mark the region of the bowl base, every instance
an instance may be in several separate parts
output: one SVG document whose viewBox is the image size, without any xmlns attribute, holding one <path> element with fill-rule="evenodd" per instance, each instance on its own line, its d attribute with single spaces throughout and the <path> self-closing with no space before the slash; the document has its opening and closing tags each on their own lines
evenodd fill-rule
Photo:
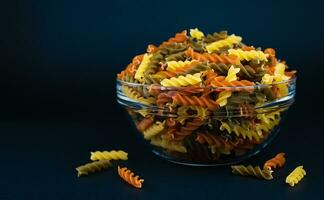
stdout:
<svg viewBox="0 0 324 200">
<path fill-rule="evenodd" d="M 192 161 L 176 159 L 177 158 L 172 157 L 161 151 L 154 149 L 152 151 L 154 154 L 170 162 L 182 165 L 191 166 L 203 167 L 212 166 L 224 166 L 236 164 L 245 161 L 261 152 L 261 150 L 265 148 L 268 144 L 272 142 L 272 141 L 277 135 L 280 129 L 279 128 L 275 128 L 270 136 L 261 144 L 260 144 L 254 149 L 244 155 L 238 157 L 225 159 L 221 160 L 218 164 L 217 162 L 213 163 L 204 163 Z"/>
</svg>

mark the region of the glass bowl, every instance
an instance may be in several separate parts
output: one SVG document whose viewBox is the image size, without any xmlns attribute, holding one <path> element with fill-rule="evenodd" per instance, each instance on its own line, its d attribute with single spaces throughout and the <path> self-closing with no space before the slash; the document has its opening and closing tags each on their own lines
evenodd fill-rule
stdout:
<svg viewBox="0 0 324 200">
<path fill-rule="evenodd" d="M 288 109 L 293 104 L 296 88 L 296 76 L 289 80 L 273 84 L 260 84 L 251 86 L 219 87 L 166 87 L 159 85 L 147 85 L 117 80 L 117 100 L 127 111 L 131 117 L 137 129 L 155 154 L 172 162 L 189 165 L 202 166 L 231 164 L 240 162 L 258 153 L 270 143 L 278 133 L 281 123 Z M 216 97 L 221 93 L 225 94 L 223 103 L 216 103 Z M 204 98 L 204 94 L 208 94 L 209 98 Z"/>
</svg>

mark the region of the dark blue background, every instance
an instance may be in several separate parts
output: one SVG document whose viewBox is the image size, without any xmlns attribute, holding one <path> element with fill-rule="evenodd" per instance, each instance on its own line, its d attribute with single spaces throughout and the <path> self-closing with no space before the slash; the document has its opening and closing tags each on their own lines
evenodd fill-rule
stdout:
<svg viewBox="0 0 324 200">
<path fill-rule="evenodd" d="M 267 199 L 283 198 L 306 199 L 323 199 L 322 180 L 323 163 L 322 159 L 323 147 L 322 113 L 323 109 L 321 98 L 324 90 L 322 86 L 324 45 L 323 5 L 318 1 L 145 1 L 43 1 L 32 0 L 20 2 L 9 1 L 0 6 L 0 20 L 1 24 L 0 39 L 0 81 L 1 85 L 0 126 L 1 137 L 0 142 L 1 169 L 0 184 L 0 199 L 160 199 L 191 198 L 229 199 L 234 198 Z M 185 167 L 171 164 L 152 155 L 136 136 L 137 133 L 120 106 L 115 101 L 115 75 L 130 62 L 133 56 L 143 52 L 150 43 L 158 44 L 180 30 L 197 27 L 207 33 L 225 29 L 242 36 L 245 42 L 256 46 L 276 48 L 279 57 L 287 61 L 290 67 L 298 70 L 298 90 L 297 101 L 292 108 L 279 136 L 264 152 L 249 162 L 259 164 L 280 151 L 286 152 L 288 157 L 287 166 L 275 174 L 275 180 L 270 182 L 233 176 L 228 167 L 201 168 Z M 139 191 L 128 186 L 119 179 L 114 168 L 99 174 L 78 179 L 74 169 L 77 165 L 87 162 L 90 150 L 115 148 L 129 150 L 129 161 L 122 163 L 133 169 L 145 179 L 144 188 Z M 308 172 L 306 178 L 294 189 L 284 183 L 284 178 L 292 168 L 302 163 Z"/>
</svg>

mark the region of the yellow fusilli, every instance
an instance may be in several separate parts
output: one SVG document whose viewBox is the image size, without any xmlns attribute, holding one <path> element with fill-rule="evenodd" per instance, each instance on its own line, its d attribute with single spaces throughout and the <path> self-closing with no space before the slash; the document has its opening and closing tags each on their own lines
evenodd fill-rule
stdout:
<svg viewBox="0 0 324 200">
<path fill-rule="evenodd" d="M 246 61 L 254 60 L 267 61 L 267 54 L 263 53 L 262 51 L 256 50 L 244 51 L 240 49 L 228 49 L 229 55 L 234 55 L 238 57 L 239 57 L 240 60 L 248 60 Z"/>
<path fill-rule="evenodd" d="M 191 61 L 185 60 L 187 61 L 172 61 L 166 62 L 167 66 L 166 70 L 169 71 L 175 71 L 179 68 L 183 67 L 193 62 Z"/>
<path fill-rule="evenodd" d="M 113 150 L 111 151 L 99 151 L 91 152 L 91 157 L 89 158 L 93 161 L 98 160 L 127 160 L 128 158 L 128 153 L 124 151 L 120 150 L 117 151 Z"/>
<path fill-rule="evenodd" d="M 203 39 L 201 38 L 204 37 L 204 33 L 202 32 L 197 28 L 193 29 L 190 29 L 190 35 L 193 39 L 194 38 L 198 40 L 199 40 Z"/>
<path fill-rule="evenodd" d="M 216 101 L 219 105 L 221 107 L 225 106 L 227 104 L 227 100 L 232 94 L 232 92 L 230 91 L 223 91 L 221 92 L 220 92 L 217 99 L 216 100 Z"/>
<path fill-rule="evenodd" d="M 153 54 L 145 54 L 142 61 L 137 70 L 134 77 L 135 79 L 142 83 L 144 82 L 144 72 L 148 69 L 150 60 Z"/>
<path fill-rule="evenodd" d="M 161 81 L 161 85 L 163 86 L 170 87 L 178 87 L 183 86 L 194 85 L 201 82 L 202 81 L 201 77 L 201 73 L 197 73 L 193 75 L 189 74 L 188 74 L 185 76 L 173 77 L 169 79 L 164 79 Z"/>
<path fill-rule="evenodd" d="M 237 73 L 239 73 L 240 69 L 241 68 L 236 68 L 233 66 L 231 66 L 228 71 L 227 75 L 225 79 L 225 81 L 232 82 L 230 81 L 235 81 L 239 78 L 237 78 Z"/>
<path fill-rule="evenodd" d="M 164 122 L 161 122 L 157 121 L 157 122 L 148 128 L 143 132 L 145 140 L 146 139 L 150 139 L 156 135 L 163 131 L 164 127 Z"/>
<path fill-rule="evenodd" d="M 306 174 L 306 172 L 303 168 L 303 166 L 299 166 L 295 168 L 286 178 L 286 183 L 287 183 L 291 186 L 293 186 L 299 182 Z"/>
<path fill-rule="evenodd" d="M 206 48 L 208 52 L 209 53 L 217 51 L 224 47 L 228 47 L 232 48 L 234 44 L 237 44 L 241 42 L 242 38 L 233 34 L 222 40 L 219 40 L 217 41 L 206 45 Z"/>
</svg>

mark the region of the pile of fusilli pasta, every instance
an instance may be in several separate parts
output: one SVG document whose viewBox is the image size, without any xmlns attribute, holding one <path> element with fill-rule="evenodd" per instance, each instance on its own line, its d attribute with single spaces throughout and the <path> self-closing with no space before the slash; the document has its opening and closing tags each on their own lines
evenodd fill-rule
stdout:
<svg viewBox="0 0 324 200">
<path fill-rule="evenodd" d="M 255 109 L 270 102 L 287 96 L 289 92 L 288 82 L 294 77 L 295 71 L 288 71 L 285 62 L 277 59 L 275 49 L 269 48 L 264 50 L 243 44 L 241 37 L 224 31 L 206 35 L 197 29 L 191 29 L 189 33 L 185 31 L 179 33 L 158 46 L 149 45 L 145 54 L 135 56 L 130 64 L 121 72 L 117 76 L 120 83 L 120 89 L 126 98 L 141 105 L 135 109 L 128 109 L 136 124 L 139 131 L 143 133 L 144 138 L 164 151 L 168 155 L 191 161 L 204 162 L 217 162 L 227 158 L 231 158 L 243 155 L 267 139 L 272 130 L 279 124 L 284 109 L 269 110 Z"/>
</svg>

